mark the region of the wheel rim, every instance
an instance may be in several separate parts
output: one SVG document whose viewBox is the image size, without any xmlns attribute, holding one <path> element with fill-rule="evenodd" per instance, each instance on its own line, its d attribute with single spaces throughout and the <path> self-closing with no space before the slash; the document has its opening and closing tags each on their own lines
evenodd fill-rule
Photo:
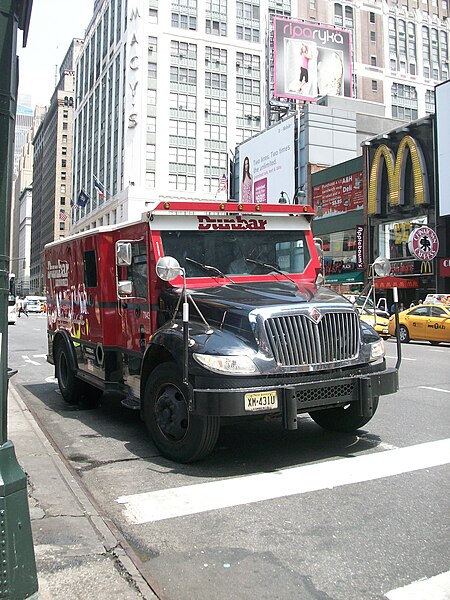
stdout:
<svg viewBox="0 0 450 600">
<path fill-rule="evenodd" d="M 58 371 L 59 381 L 62 387 L 65 388 L 67 387 L 68 371 L 68 367 L 66 359 L 64 352 L 61 352 L 60 355 L 59 360 Z"/>
<path fill-rule="evenodd" d="M 155 416 L 157 425 L 162 434 L 170 441 L 179 441 L 183 439 L 186 434 L 189 422 L 189 417 L 187 405 L 184 395 L 178 387 L 169 384 L 161 389 L 155 404 Z"/>
<path fill-rule="evenodd" d="M 399 335 L 401 341 L 405 341 L 407 337 L 407 332 L 405 328 L 400 326 Z"/>
</svg>

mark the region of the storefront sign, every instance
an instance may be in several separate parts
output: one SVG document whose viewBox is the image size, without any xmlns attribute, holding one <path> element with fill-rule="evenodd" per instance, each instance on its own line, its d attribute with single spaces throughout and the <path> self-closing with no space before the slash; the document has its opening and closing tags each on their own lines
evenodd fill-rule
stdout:
<svg viewBox="0 0 450 600">
<path fill-rule="evenodd" d="M 408 247 L 411 254 L 422 261 L 430 261 L 436 257 L 439 249 L 439 240 L 434 230 L 424 225 L 413 230 L 410 234 L 408 242 Z"/>
<path fill-rule="evenodd" d="M 356 225 L 356 265 L 357 269 L 364 269 L 365 265 L 364 264 L 364 226 L 360 225 Z"/>
<path fill-rule="evenodd" d="M 440 276 L 445 277 L 450 277 L 450 257 L 446 257 L 448 258 L 444 258 L 440 259 L 440 268 L 439 270 Z"/>
<path fill-rule="evenodd" d="M 334 260 L 330 258 L 324 258 L 324 269 L 326 275 L 333 274 L 341 274 L 339 273 L 354 271 L 357 267 L 356 263 L 352 262 L 345 262 L 342 260 Z"/>
<path fill-rule="evenodd" d="M 406 135 L 401 141 L 395 157 L 393 150 L 385 144 L 380 145 L 375 152 L 370 171 L 368 198 L 368 215 L 381 214 L 382 183 L 383 175 L 383 165 L 386 165 L 389 190 L 389 205 L 393 207 L 408 204 L 405 200 L 404 195 L 406 171 L 406 162 L 409 156 L 411 157 L 414 191 L 414 205 L 430 204 L 426 162 L 420 145 L 412 136 Z"/>
<path fill-rule="evenodd" d="M 411 279 L 399 277 L 387 276 L 375 280 L 374 284 L 376 289 L 391 289 L 395 287 L 402 289 L 416 289 L 420 287 L 418 278 Z"/>
<path fill-rule="evenodd" d="M 433 267 L 434 261 L 422 261 L 410 259 L 405 260 L 391 260 L 391 271 L 392 275 L 397 276 L 412 276 L 429 274 L 433 274 Z"/>
<path fill-rule="evenodd" d="M 362 207 L 364 202 L 363 191 L 363 172 L 357 172 L 314 187 L 312 192 L 313 198 L 313 205 L 316 211 L 317 217 L 336 214 Z"/>
</svg>

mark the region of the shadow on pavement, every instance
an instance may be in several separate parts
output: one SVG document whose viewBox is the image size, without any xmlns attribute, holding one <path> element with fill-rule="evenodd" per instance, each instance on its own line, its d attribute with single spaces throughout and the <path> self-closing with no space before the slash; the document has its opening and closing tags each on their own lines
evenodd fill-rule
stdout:
<svg viewBox="0 0 450 600">
<path fill-rule="evenodd" d="M 18 385 L 16 388 L 34 415 L 64 455 L 80 473 L 114 462 L 140 459 L 162 467 L 170 472 L 205 478 L 224 478 L 266 472 L 336 458 L 352 457 L 377 447 L 382 441 L 379 437 L 362 429 L 356 434 L 333 433 L 323 430 L 306 415 L 300 417 L 297 431 L 283 431 L 280 418 L 268 421 L 243 420 L 225 423 L 221 430 L 218 442 L 212 454 L 201 461 L 189 465 L 175 463 L 162 457 L 152 442 L 141 419 L 138 411 L 132 411 L 122 406 L 119 396 L 107 393 L 103 395 L 99 407 L 95 409 L 86 406 L 65 404 L 54 383 Z M 77 421 L 84 426 L 77 435 L 91 448 L 84 448 L 79 452 L 74 452 L 52 424 L 67 419 Z M 107 459 L 101 459 L 92 449 L 92 441 L 97 438 L 111 441 L 111 452 Z M 115 454 L 113 440 L 120 441 L 120 457 Z"/>
</svg>

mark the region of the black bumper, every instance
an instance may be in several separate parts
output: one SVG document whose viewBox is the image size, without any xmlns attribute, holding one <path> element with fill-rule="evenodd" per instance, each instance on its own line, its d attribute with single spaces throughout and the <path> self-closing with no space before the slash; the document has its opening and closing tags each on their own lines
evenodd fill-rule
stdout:
<svg viewBox="0 0 450 600">
<path fill-rule="evenodd" d="M 361 416 L 372 416 L 372 398 L 394 393 L 398 390 L 398 370 L 391 368 L 381 371 L 355 376 L 350 376 L 311 382 L 267 386 L 267 382 L 262 388 L 256 386 L 233 389 L 193 389 L 191 409 L 194 414 L 206 416 L 241 416 L 259 414 L 282 414 L 284 427 L 288 429 L 295 429 L 297 414 L 314 410 L 333 407 L 346 404 L 350 402 L 359 402 Z M 274 409 L 245 410 L 245 395 L 257 392 L 268 392 L 274 390 L 277 394 L 278 406 Z"/>
</svg>

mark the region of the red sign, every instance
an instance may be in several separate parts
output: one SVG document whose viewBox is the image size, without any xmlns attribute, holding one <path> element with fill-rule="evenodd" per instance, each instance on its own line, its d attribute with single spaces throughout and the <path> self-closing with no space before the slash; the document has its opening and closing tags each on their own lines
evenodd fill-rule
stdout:
<svg viewBox="0 0 450 600">
<path fill-rule="evenodd" d="M 425 261 L 430 261 L 436 257 L 439 249 L 439 241 L 435 231 L 424 225 L 413 230 L 410 234 L 408 242 L 408 247 L 411 254 L 420 260 Z"/>
<path fill-rule="evenodd" d="M 356 263 L 357 269 L 364 269 L 365 265 L 364 264 L 364 226 L 360 225 L 356 225 Z"/>
<path fill-rule="evenodd" d="M 313 203 L 317 217 L 350 211 L 363 206 L 364 199 L 363 194 L 363 172 L 359 172 L 313 187 L 312 193 Z"/>
<path fill-rule="evenodd" d="M 445 277 L 450 277 L 450 258 L 448 257 L 440 259 L 440 268 L 439 273 L 440 271 L 440 276 Z"/>
<path fill-rule="evenodd" d="M 386 276 L 375 280 L 375 289 L 391 289 L 395 287 L 402 289 L 414 289 L 419 288 L 419 282 L 417 278 L 411 279 L 399 277 Z"/>
</svg>

